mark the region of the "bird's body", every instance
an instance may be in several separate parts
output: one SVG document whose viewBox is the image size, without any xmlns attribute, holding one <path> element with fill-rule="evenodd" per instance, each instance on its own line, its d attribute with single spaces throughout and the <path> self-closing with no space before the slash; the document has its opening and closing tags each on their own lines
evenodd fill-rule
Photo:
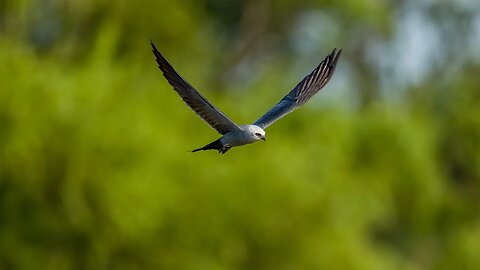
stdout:
<svg viewBox="0 0 480 270">
<path fill-rule="evenodd" d="M 291 91 L 266 113 L 252 124 L 242 125 L 238 125 L 229 118 L 206 99 L 178 74 L 158 50 L 152 42 L 151 44 L 158 66 L 169 83 L 191 109 L 213 128 L 223 135 L 223 136 L 215 141 L 192 151 L 195 152 L 202 150 L 217 150 L 222 154 L 228 151 L 232 147 L 253 143 L 261 140 L 265 141 L 265 129 L 277 120 L 288 114 L 302 105 L 327 84 L 333 74 L 337 62 L 341 53 L 341 49 L 337 52 L 335 49 L 308 75 Z"/>
<path fill-rule="evenodd" d="M 215 141 L 203 147 L 193 150 L 195 152 L 202 150 L 208 150 L 212 149 L 217 150 L 221 153 L 227 152 L 231 147 L 240 146 L 253 143 L 261 140 L 266 141 L 265 135 L 265 131 L 261 128 L 255 125 L 245 124 L 247 125 L 241 125 L 239 130 L 235 130 L 225 133 L 222 137 Z"/>
</svg>

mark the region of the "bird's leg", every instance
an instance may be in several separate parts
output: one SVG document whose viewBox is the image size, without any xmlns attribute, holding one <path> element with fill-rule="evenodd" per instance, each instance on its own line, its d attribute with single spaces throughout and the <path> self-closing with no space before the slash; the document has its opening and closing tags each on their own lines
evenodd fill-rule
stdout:
<svg viewBox="0 0 480 270">
<path fill-rule="evenodd" d="M 223 146 L 219 149 L 219 153 L 223 154 L 227 152 L 227 151 L 232 147 L 228 144 Z"/>
</svg>

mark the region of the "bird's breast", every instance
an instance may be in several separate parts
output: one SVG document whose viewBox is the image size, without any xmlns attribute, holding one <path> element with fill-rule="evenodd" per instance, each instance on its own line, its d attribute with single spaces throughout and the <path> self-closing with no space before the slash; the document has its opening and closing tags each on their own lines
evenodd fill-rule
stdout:
<svg viewBox="0 0 480 270">
<path fill-rule="evenodd" d="M 232 146 L 238 146 L 252 143 L 255 141 L 251 139 L 249 135 L 244 132 L 240 131 L 236 131 L 234 132 L 229 132 L 224 135 L 221 139 L 221 141 L 224 145 L 228 144 Z"/>
</svg>

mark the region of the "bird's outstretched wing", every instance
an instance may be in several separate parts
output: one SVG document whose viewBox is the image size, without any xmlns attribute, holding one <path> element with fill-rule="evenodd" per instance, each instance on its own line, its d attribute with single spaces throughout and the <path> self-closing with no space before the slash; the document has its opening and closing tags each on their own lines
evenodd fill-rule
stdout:
<svg viewBox="0 0 480 270">
<path fill-rule="evenodd" d="M 334 72 L 337 63 L 342 51 L 334 49 L 312 72 L 308 75 L 288 94 L 266 113 L 255 122 L 254 124 L 264 129 L 279 119 L 301 106 L 326 85 L 331 78 Z"/>
<path fill-rule="evenodd" d="M 163 56 L 151 41 L 152 50 L 155 56 L 158 66 L 169 83 L 180 96 L 187 105 L 199 116 L 222 135 L 233 130 L 239 130 L 239 126 L 236 124 L 212 104 L 197 91 L 185 80 L 179 75 Z"/>
</svg>

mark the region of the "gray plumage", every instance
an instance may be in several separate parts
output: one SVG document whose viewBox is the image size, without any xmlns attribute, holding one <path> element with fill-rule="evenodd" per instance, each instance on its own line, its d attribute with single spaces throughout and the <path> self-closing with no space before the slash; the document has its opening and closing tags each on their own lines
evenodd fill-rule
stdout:
<svg viewBox="0 0 480 270">
<path fill-rule="evenodd" d="M 261 140 L 265 140 L 265 133 L 264 129 L 279 119 L 301 106 L 326 85 L 332 76 L 342 51 L 335 49 L 308 75 L 290 92 L 266 113 L 251 125 L 243 125 L 239 126 L 213 105 L 180 76 L 151 42 L 152 50 L 155 56 L 158 66 L 169 83 L 180 96 L 187 105 L 202 119 L 223 136 L 217 140 L 200 148 L 193 150 L 193 152 L 212 149 L 217 150 L 222 154 L 228 151 L 231 147 L 249 144 Z"/>
<path fill-rule="evenodd" d="M 162 55 L 156 48 L 152 41 L 153 52 L 156 58 L 158 65 L 164 76 L 175 90 L 189 107 L 206 122 L 221 134 L 223 135 L 228 132 L 234 130 L 239 130 L 239 126 L 236 124 L 212 104 L 197 91 L 185 80 L 180 76 Z"/>
<path fill-rule="evenodd" d="M 299 107 L 305 103 L 322 88 L 326 85 L 331 78 L 335 69 L 337 61 L 341 54 L 341 50 L 337 52 L 335 48 L 325 59 L 290 92 L 265 114 L 257 120 L 254 124 L 264 129 L 276 121 Z"/>
</svg>

